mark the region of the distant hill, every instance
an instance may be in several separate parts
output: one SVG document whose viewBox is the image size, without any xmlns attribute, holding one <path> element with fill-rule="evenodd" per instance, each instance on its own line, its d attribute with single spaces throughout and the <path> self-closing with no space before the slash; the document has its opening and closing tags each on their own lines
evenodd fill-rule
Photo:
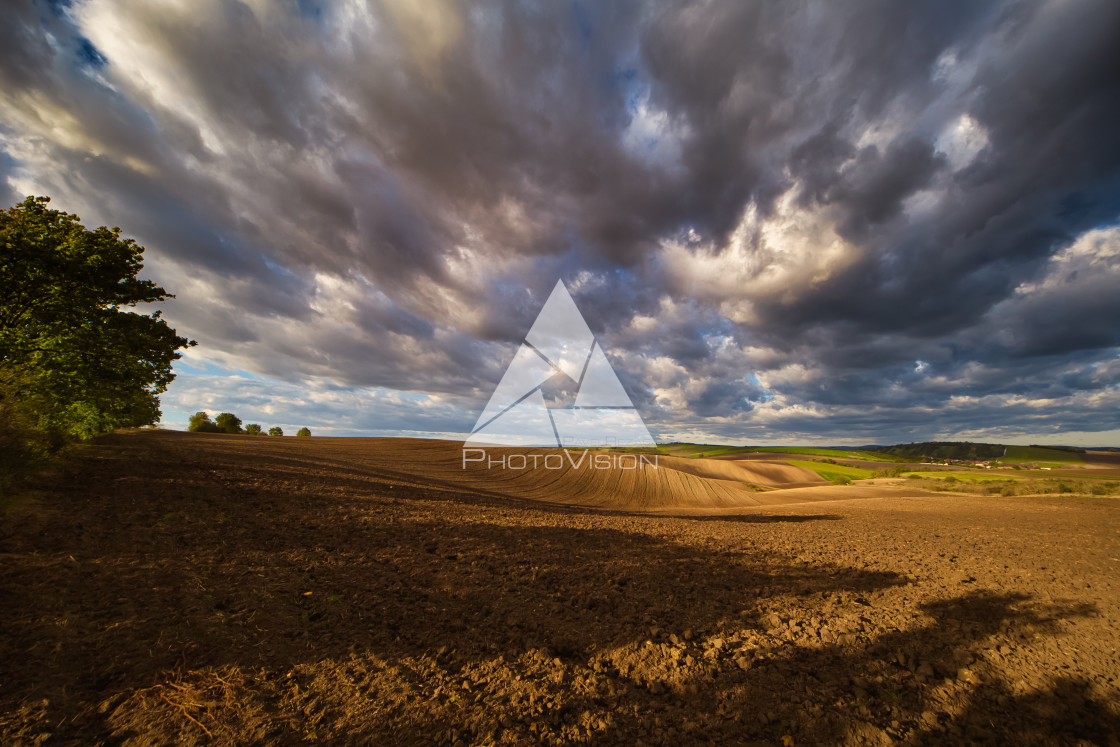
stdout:
<svg viewBox="0 0 1120 747">
<path fill-rule="evenodd" d="M 964 442 L 921 442 L 878 448 L 882 452 L 911 460 L 934 459 L 989 460 L 1001 458 L 1004 454 L 1006 446 L 995 444 Z"/>
<path fill-rule="evenodd" d="M 1008 462 L 1081 462 L 1084 449 L 1065 446 L 1023 446 L 966 442 L 923 442 L 883 447 L 878 447 L 874 450 L 898 457 L 909 459 L 998 460 Z"/>
</svg>

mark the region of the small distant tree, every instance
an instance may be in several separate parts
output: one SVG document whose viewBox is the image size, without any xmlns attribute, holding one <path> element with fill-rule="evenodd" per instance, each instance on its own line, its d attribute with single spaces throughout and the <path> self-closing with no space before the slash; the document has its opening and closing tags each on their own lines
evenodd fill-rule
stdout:
<svg viewBox="0 0 1120 747">
<path fill-rule="evenodd" d="M 242 433 L 242 422 L 237 416 L 232 413 L 225 412 L 218 415 L 215 419 L 215 423 L 219 430 L 226 433 L 237 434 Z"/>
<path fill-rule="evenodd" d="M 284 436 L 282 428 L 278 427 L 271 427 L 267 433 L 271 436 Z"/>
<path fill-rule="evenodd" d="M 221 430 L 210 418 L 207 412 L 201 411 L 190 416 L 188 430 L 194 432 L 220 432 Z"/>
<path fill-rule="evenodd" d="M 296 436 L 299 437 L 310 437 L 311 435 L 310 429 L 306 427 L 302 427 L 297 431 Z"/>
<path fill-rule="evenodd" d="M 244 429 L 246 434 L 251 435 L 261 435 L 262 431 L 262 428 L 259 424 L 252 423 L 245 425 Z"/>
</svg>

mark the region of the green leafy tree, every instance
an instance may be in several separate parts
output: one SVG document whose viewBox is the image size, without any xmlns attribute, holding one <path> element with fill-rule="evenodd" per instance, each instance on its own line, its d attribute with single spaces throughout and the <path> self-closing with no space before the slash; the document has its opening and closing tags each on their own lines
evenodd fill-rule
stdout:
<svg viewBox="0 0 1120 747">
<path fill-rule="evenodd" d="M 306 427 L 302 427 L 297 431 L 296 436 L 299 437 L 311 437 L 311 431 Z"/>
<path fill-rule="evenodd" d="M 72 437 L 84 438 L 119 427 L 156 423 L 160 415 L 158 396 L 173 379 L 172 362 L 180 357 L 178 350 L 194 343 L 180 336 L 160 318 L 159 310 L 146 315 L 125 309 L 174 297 L 151 281 L 138 279 L 144 249 L 130 239 L 122 239 L 118 228 L 85 229 L 77 216 L 47 208 L 49 197 L 28 197 L 22 203 L 0 212 L 0 420 L 24 420 L 53 439 Z"/>
<path fill-rule="evenodd" d="M 194 432 L 220 432 L 221 430 L 210 418 L 207 412 L 200 411 L 191 416 L 189 420 L 188 430 Z"/>
<path fill-rule="evenodd" d="M 268 436 L 284 436 L 282 428 L 278 427 L 271 427 L 268 432 Z"/>
<path fill-rule="evenodd" d="M 233 413 L 224 412 L 218 415 L 215 419 L 215 423 L 219 431 L 227 433 L 236 434 L 242 433 L 242 421 Z"/>
<path fill-rule="evenodd" d="M 0 379 L 0 496 L 5 495 L 7 490 L 16 482 L 18 476 L 37 465 L 52 451 L 58 447 L 56 435 L 39 428 L 34 406 L 25 399 L 16 399 L 15 394 L 21 390 L 18 381 L 5 383 Z"/>
<path fill-rule="evenodd" d="M 261 435 L 262 431 L 262 428 L 259 424 L 252 423 L 245 425 L 244 429 L 246 434 L 251 435 Z"/>
</svg>

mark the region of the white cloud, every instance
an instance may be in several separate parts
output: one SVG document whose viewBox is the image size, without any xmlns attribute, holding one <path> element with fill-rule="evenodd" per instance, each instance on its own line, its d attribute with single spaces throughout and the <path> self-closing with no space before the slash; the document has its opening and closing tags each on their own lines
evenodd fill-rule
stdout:
<svg viewBox="0 0 1120 747">
<path fill-rule="evenodd" d="M 980 123 L 968 114 L 962 114 L 941 133 L 936 144 L 937 150 L 946 155 L 953 170 L 958 171 L 968 166 L 990 143 L 988 132 Z"/>
<path fill-rule="evenodd" d="M 863 256 L 861 248 L 844 239 L 837 231 L 834 219 L 827 207 L 817 206 L 807 208 L 797 205 L 798 186 L 790 187 L 777 201 L 771 215 L 762 217 L 754 203 L 749 204 L 726 244 L 695 247 L 673 242 L 663 243 L 661 258 L 668 278 L 690 296 L 716 303 L 727 318 L 739 324 L 751 325 L 759 322 L 753 308 L 756 303 L 792 304 L 810 294 L 837 273 L 851 266 Z"/>
</svg>

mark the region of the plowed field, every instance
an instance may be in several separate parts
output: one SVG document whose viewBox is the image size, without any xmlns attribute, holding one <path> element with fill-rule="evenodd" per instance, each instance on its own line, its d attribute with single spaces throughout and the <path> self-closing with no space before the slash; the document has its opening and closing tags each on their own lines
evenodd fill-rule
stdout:
<svg viewBox="0 0 1120 747">
<path fill-rule="evenodd" d="M 1116 744 L 1120 726 L 1120 501 L 1072 495 L 1013 497 L 915 493 L 899 486 L 833 486 L 781 462 L 660 459 L 657 470 L 463 469 L 458 444 L 384 439 L 308 439 L 139 432 L 113 435 L 68 455 L 23 493 L 5 500 L 0 528 L 0 744 L 202 744 L 318 742 L 332 744 L 946 744 Z"/>
</svg>

